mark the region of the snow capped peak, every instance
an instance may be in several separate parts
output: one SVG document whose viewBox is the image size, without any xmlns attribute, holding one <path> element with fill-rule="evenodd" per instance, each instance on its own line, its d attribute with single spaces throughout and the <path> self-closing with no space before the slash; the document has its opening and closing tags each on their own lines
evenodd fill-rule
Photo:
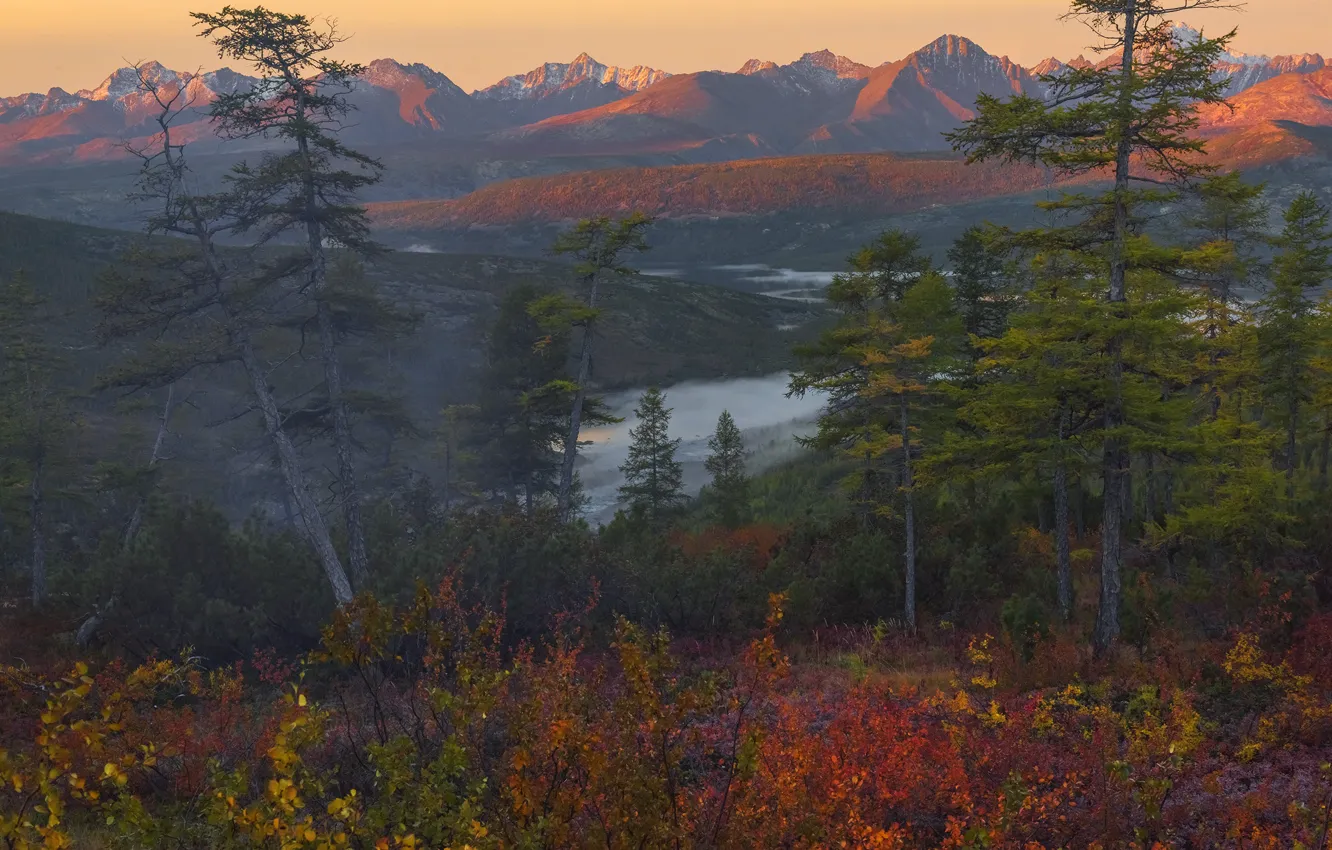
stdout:
<svg viewBox="0 0 1332 850">
<path fill-rule="evenodd" d="M 1031 73 L 1037 76 L 1054 75 L 1070 65 L 1054 57 L 1049 57 L 1031 68 Z"/>
<path fill-rule="evenodd" d="M 466 93 L 446 76 L 422 63 L 405 64 L 390 58 L 374 60 L 366 66 L 360 80 L 373 87 L 401 91 L 406 88 L 422 85 L 436 92 L 466 97 Z"/>
<path fill-rule="evenodd" d="M 134 67 L 123 67 L 114 72 L 94 90 L 82 90 L 76 93 L 82 99 L 94 101 L 110 101 L 118 106 L 127 97 L 139 91 L 139 77 Z M 183 78 L 181 74 L 166 68 L 158 62 L 154 61 L 143 64 L 140 68 L 147 80 L 160 86 L 164 86 L 181 82 Z"/>
<path fill-rule="evenodd" d="M 1250 54 L 1227 50 L 1219 56 L 1216 67 L 1218 76 L 1229 76 L 1228 94 L 1235 94 L 1266 80 L 1284 73 L 1307 73 L 1319 70 L 1327 65 L 1324 58 L 1317 54 L 1272 57 L 1265 55 Z M 1183 46 L 1195 44 L 1205 36 L 1200 30 L 1184 25 L 1177 25 L 1172 30 L 1173 37 Z"/>
<path fill-rule="evenodd" d="M 959 59 L 971 56 L 990 56 L 979 45 L 967 38 L 951 34 L 945 34 L 916 52 L 917 55 L 926 54 L 948 57 L 955 57 Z"/>
<path fill-rule="evenodd" d="M 869 76 L 871 68 L 826 50 L 806 53 L 793 62 L 781 66 L 771 61 L 752 59 L 739 69 L 738 74 L 750 76 L 761 76 L 785 86 L 792 87 L 808 93 L 814 90 L 829 92 L 843 91 Z"/>
<path fill-rule="evenodd" d="M 611 86 L 627 91 L 639 91 L 671 75 L 642 65 L 629 68 L 602 65 L 586 53 L 582 53 L 569 63 L 548 63 L 525 74 L 511 76 L 488 88 L 474 93 L 477 98 L 492 100 L 535 99 L 547 96 L 584 84 Z"/>
<path fill-rule="evenodd" d="M 768 60 L 750 59 L 739 69 L 737 73 L 743 75 L 757 75 L 766 72 L 776 71 L 779 67 L 775 62 Z"/>
<path fill-rule="evenodd" d="M 833 53 L 829 50 L 825 49 L 819 51 L 805 54 L 792 65 L 826 70 L 833 73 L 838 77 L 844 79 L 856 79 L 868 76 L 870 68 L 847 58 Z"/>
<path fill-rule="evenodd" d="M 1272 59 L 1267 56 L 1227 51 L 1222 53 L 1218 62 L 1225 65 L 1258 66 L 1269 64 Z M 1183 24 L 1173 27 L 1172 34 L 1175 40 L 1181 44 L 1186 46 L 1195 44 L 1204 37 L 1202 31 Z"/>
</svg>

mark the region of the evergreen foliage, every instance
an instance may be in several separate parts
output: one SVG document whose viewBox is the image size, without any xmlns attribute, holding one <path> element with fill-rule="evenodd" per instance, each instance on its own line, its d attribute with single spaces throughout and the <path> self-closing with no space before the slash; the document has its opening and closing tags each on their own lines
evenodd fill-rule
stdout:
<svg viewBox="0 0 1332 850">
<path fill-rule="evenodd" d="M 1174 199 L 1176 188 L 1213 171 L 1202 156 L 1206 143 L 1193 132 L 1198 125 L 1196 105 L 1223 103 L 1226 84 L 1213 71 L 1234 32 L 1215 39 L 1180 40 L 1170 16 L 1182 11 L 1225 5 L 1225 0 L 1185 0 L 1180 6 L 1161 0 L 1073 0 L 1068 17 L 1087 23 L 1113 61 L 1065 68 L 1044 78 L 1045 96 L 1020 95 L 1004 100 L 984 94 L 978 98 L 975 118 L 946 137 L 973 162 L 992 160 L 1043 165 L 1067 177 L 1104 171 L 1113 173 L 1113 189 L 1101 196 L 1068 193 L 1046 207 L 1077 218 L 1071 224 L 1028 234 L 1028 244 L 1098 253 L 1108 306 L 1102 327 L 1113 328 L 1099 352 L 1087 352 L 1108 361 L 1102 452 L 1103 499 L 1101 593 L 1096 632 L 1097 650 L 1106 651 L 1119 638 L 1123 559 L 1122 544 L 1127 522 L 1124 499 L 1112 497 L 1130 489 L 1132 451 L 1123 438 L 1130 413 L 1126 353 L 1131 338 L 1149 328 L 1136 323 L 1130 303 L 1130 268 L 1162 261 L 1178 263 L 1139 242 L 1142 206 Z"/>
<path fill-rule="evenodd" d="M 321 27 L 309 16 L 276 12 L 260 6 L 248 10 L 228 6 L 217 13 L 192 13 L 200 36 L 215 44 L 219 57 L 249 64 L 261 80 L 258 85 L 220 94 L 209 106 L 209 113 L 222 136 L 232 139 L 264 138 L 281 141 L 288 150 L 264 155 L 257 166 L 243 160 L 228 174 L 228 197 L 247 201 L 231 232 L 254 235 L 264 244 L 295 230 L 305 241 L 305 251 L 272 264 L 267 275 L 298 278 L 295 291 L 312 303 L 324 370 L 323 387 L 337 461 L 337 488 L 347 533 L 352 579 L 363 586 L 368 580 L 368 565 L 361 514 L 360 484 L 354 458 L 354 440 L 339 348 L 340 329 L 334 306 L 352 293 L 360 304 L 374 300 L 372 292 L 344 288 L 340 291 L 330 284 L 329 245 L 365 254 L 378 249 L 370 238 L 365 209 L 357 203 L 357 193 L 379 181 L 382 167 L 376 160 L 345 145 L 338 136 L 353 107 L 348 98 L 364 68 L 327 55 L 345 41 L 331 21 Z M 365 322 L 378 311 L 354 311 L 357 321 Z"/>
<path fill-rule="evenodd" d="M 564 441 L 557 503 L 560 516 L 567 521 L 574 513 L 574 470 L 589 385 L 592 375 L 594 344 L 599 315 L 598 297 L 601 284 L 608 279 L 624 279 L 636 273 L 627 263 L 624 254 L 648 250 L 643 233 L 653 222 L 645 215 L 637 212 L 615 221 L 605 216 L 581 221 L 557 239 L 553 249 L 557 255 L 570 257 L 575 262 L 574 269 L 585 290 L 585 300 L 580 302 L 554 295 L 533 309 L 557 327 L 563 325 L 580 329 L 578 369 L 574 380 L 568 428 Z"/>
<path fill-rule="evenodd" d="M 718 419 L 715 431 L 708 441 L 710 453 L 705 462 L 705 468 L 711 476 L 711 494 L 713 499 L 716 520 L 725 527 L 735 527 L 741 524 L 747 511 L 749 480 L 745 466 L 747 455 L 743 436 L 728 410 L 723 410 Z"/>
<path fill-rule="evenodd" d="M 670 409 L 665 407 L 665 395 L 656 387 L 646 390 L 634 412 L 639 424 L 630 429 L 630 444 L 626 461 L 620 468 L 626 481 L 619 489 L 621 500 L 630 510 L 642 514 L 652 525 L 657 526 L 669 519 L 683 504 L 682 464 L 675 458 L 681 439 L 669 437 Z"/>
</svg>

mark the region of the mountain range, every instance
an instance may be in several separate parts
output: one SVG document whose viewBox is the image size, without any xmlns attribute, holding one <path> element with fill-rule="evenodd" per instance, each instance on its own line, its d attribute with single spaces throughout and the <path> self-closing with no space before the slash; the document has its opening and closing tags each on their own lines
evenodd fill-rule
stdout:
<svg viewBox="0 0 1332 850">
<path fill-rule="evenodd" d="M 602 65 L 585 54 L 566 64 L 550 63 L 470 94 L 430 67 L 383 58 L 369 63 L 352 96 L 358 110 L 346 132 L 349 142 L 370 147 L 425 140 L 500 160 L 575 155 L 665 155 L 673 162 L 708 162 L 794 154 L 939 151 L 947 148 L 940 135 L 971 116 L 977 94 L 1043 93 L 1041 75 L 1071 64 L 1092 64 L 1083 57 L 1065 61 L 1053 57 L 1027 69 L 964 38 L 948 34 L 898 60 L 872 66 L 819 50 L 785 65 L 754 59 L 733 72 L 707 71 L 674 75 L 644 66 L 625 68 Z M 94 161 L 124 156 L 123 146 L 151 136 L 154 105 L 138 88 L 134 69 L 122 67 L 96 88 L 70 93 L 60 89 L 0 98 L 0 165 Z M 1237 104 L 1234 114 L 1209 113 L 1205 121 L 1211 132 L 1226 127 L 1251 127 L 1276 118 L 1329 124 L 1328 63 L 1318 54 L 1270 57 L 1227 53 L 1217 72 L 1229 75 Z M 141 68 L 147 77 L 171 93 L 183 88 L 192 105 L 177 131 L 182 140 L 218 147 L 206 115 L 206 104 L 219 94 L 255 84 L 255 79 L 228 69 L 186 74 L 150 62 Z M 1244 94 L 1277 81 L 1276 91 L 1240 104 Z"/>
</svg>

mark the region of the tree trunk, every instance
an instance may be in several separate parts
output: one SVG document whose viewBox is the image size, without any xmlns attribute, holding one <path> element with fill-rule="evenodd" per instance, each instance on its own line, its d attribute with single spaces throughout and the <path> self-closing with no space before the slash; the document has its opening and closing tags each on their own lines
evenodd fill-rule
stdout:
<svg viewBox="0 0 1332 850">
<path fill-rule="evenodd" d="M 359 485 L 353 458 L 350 423 L 343 394 L 340 364 L 337 348 L 336 329 L 327 299 L 327 255 L 323 240 L 314 175 L 314 165 L 310 156 L 308 139 L 299 135 L 297 142 L 302 159 L 305 214 L 304 219 L 310 263 L 309 286 L 315 297 L 317 318 L 321 341 L 321 356 L 324 364 L 326 387 L 334 425 L 334 438 L 352 576 L 357 585 L 363 587 L 368 582 L 369 570 L 361 511 Z"/>
<path fill-rule="evenodd" d="M 582 413 L 586 395 L 586 385 L 590 377 L 591 348 L 595 330 L 594 319 L 589 318 L 583 330 L 575 395 L 572 403 L 569 427 L 564 443 L 558 499 L 558 514 L 560 522 L 569 522 L 572 511 L 572 490 L 574 469 L 577 453 Z M 587 305 L 590 310 L 595 309 L 598 285 L 596 276 L 591 279 Z"/>
<path fill-rule="evenodd" d="M 159 420 L 159 427 L 156 434 L 147 466 L 147 470 L 152 470 L 159 461 L 175 403 L 175 384 L 171 383 L 167 388 L 167 396 Z M 146 500 L 146 495 L 139 495 L 124 537 L 123 546 L 128 548 L 137 534 L 142 522 L 142 515 Z"/>
<path fill-rule="evenodd" d="M 444 449 L 444 460 L 442 498 L 442 510 L 445 517 L 449 516 L 452 505 L 451 498 L 452 476 L 452 447 L 450 438 L 446 438 Z"/>
<path fill-rule="evenodd" d="M 905 595 L 904 618 L 909 629 L 914 633 L 916 626 L 916 555 L 913 481 L 910 445 L 909 409 L 907 396 L 904 392 L 901 397 L 901 432 L 903 457 L 902 472 L 902 485 L 905 497 L 904 513 L 905 527 Z"/>
<path fill-rule="evenodd" d="M 1121 509 L 1121 524 L 1127 534 L 1129 527 L 1135 518 L 1135 504 L 1133 486 L 1133 480 L 1132 455 L 1124 450 L 1120 493 L 1122 502 Z"/>
<path fill-rule="evenodd" d="M 1081 476 L 1079 476 L 1076 485 L 1075 515 L 1074 519 L 1076 527 L 1076 535 L 1079 540 L 1085 539 L 1087 531 L 1086 524 L 1086 496 Z"/>
<path fill-rule="evenodd" d="M 31 563 L 31 581 L 32 603 L 35 608 L 41 608 L 47 600 L 48 594 L 45 528 L 45 509 L 43 479 L 45 463 L 45 449 L 39 448 L 35 454 L 30 485 Z"/>
<path fill-rule="evenodd" d="M 1072 620 L 1073 602 L 1069 532 L 1069 517 L 1067 469 L 1063 456 L 1057 459 L 1054 471 L 1053 491 L 1054 509 L 1054 536 L 1057 566 L 1058 599 L 1061 615 L 1066 623 Z M 1060 414 L 1059 437 L 1061 442 L 1066 439 L 1066 432 L 1068 424 L 1068 412 L 1066 408 Z"/>
<path fill-rule="evenodd" d="M 1293 502 L 1295 498 L 1295 473 L 1298 462 L 1297 432 L 1298 428 L 1299 403 L 1297 398 L 1292 398 L 1290 404 L 1286 438 L 1286 461 L 1287 499 Z"/>
<path fill-rule="evenodd" d="M 1158 507 L 1157 476 L 1155 468 L 1155 458 L 1154 453 L 1149 451 L 1144 455 L 1144 519 L 1146 523 L 1155 524 L 1158 520 Z"/>
<path fill-rule="evenodd" d="M 274 444 L 282 474 L 296 506 L 307 537 L 315 549 L 338 604 L 347 606 L 353 599 L 352 589 L 332 541 L 326 524 L 312 496 L 290 439 L 283 429 L 280 412 L 267 383 L 267 377 L 258 362 L 250 342 L 246 340 L 240 344 L 241 358 L 263 417 L 267 434 Z"/>
<path fill-rule="evenodd" d="M 336 345 L 336 331 L 329 306 L 322 298 L 317 306 L 326 383 L 334 424 L 335 447 L 343 506 L 344 522 L 347 530 L 349 559 L 353 580 L 357 587 L 364 587 L 369 579 L 369 568 L 361 510 L 359 485 L 352 453 L 351 428 L 342 390 L 340 363 Z"/>
<path fill-rule="evenodd" d="M 1318 492 L 1324 492 L 1328 489 L 1329 469 L 1329 456 L 1332 451 L 1332 418 L 1325 411 L 1323 419 L 1323 426 L 1320 444 L 1318 480 Z"/>
<path fill-rule="evenodd" d="M 1124 485 L 1126 456 L 1118 439 L 1107 435 L 1103 445 L 1103 488 L 1101 591 L 1093 644 L 1098 654 L 1106 652 L 1118 638 L 1122 559 L 1121 529 L 1123 516 L 1122 489 Z M 1127 126 L 1133 107 L 1130 82 L 1134 74 L 1137 10 L 1137 0 L 1128 0 L 1123 10 L 1120 107 L 1120 123 L 1116 154 L 1113 196 L 1114 220 L 1108 299 L 1115 313 L 1122 316 L 1127 298 L 1126 289 L 1128 221 L 1127 193 L 1129 188 L 1132 139 Z M 1109 340 L 1106 353 L 1110 364 L 1111 397 L 1107 401 L 1104 422 L 1108 434 L 1114 434 L 1124 423 L 1122 340 L 1116 335 Z"/>
</svg>

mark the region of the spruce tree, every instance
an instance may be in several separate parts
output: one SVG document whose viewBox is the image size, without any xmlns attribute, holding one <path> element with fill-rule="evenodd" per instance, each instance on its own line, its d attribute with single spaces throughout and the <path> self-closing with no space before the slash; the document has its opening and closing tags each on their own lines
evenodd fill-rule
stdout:
<svg viewBox="0 0 1332 850">
<path fill-rule="evenodd" d="M 638 425 L 630 430 L 630 444 L 626 461 L 620 468 L 626 481 L 619 489 L 621 501 L 632 510 L 641 511 L 652 524 L 657 525 L 667 519 L 684 501 L 681 465 L 675 455 L 682 440 L 669 438 L 670 409 L 665 407 L 665 396 L 658 388 L 652 387 L 645 392 L 635 410 Z"/>
<path fill-rule="evenodd" d="M 1102 458 L 1103 499 L 1101 593 L 1093 645 L 1105 652 L 1119 637 L 1125 504 L 1113 495 L 1128 492 L 1130 453 L 1123 440 L 1127 411 L 1124 349 L 1133 331 L 1128 282 L 1135 232 L 1142 225 L 1134 209 L 1174 199 L 1174 187 L 1205 175 L 1210 169 L 1200 158 L 1206 143 L 1193 132 L 1198 124 L 1195 108 L 1199 103 L 1223 103 L 1227 81 L 1216 77 L 1213 68 L 1234 33 L 1215 39 L 1179 40 L 1170 16 L 1183 12 L 1227 5 L 1224 0 L 1073 0 L 1068 16 L 1083 22 L 1101 39 L 1100 49 L 1112 60 L 1079 68 L 1069 67 L 1043 78 L 1048 93 L 1042 97 L 1021 95 L 1005 100 L 984 93 L 978 99 L 975 118 L 947 138 L 973 162 L 995 159 L 1042 165 L 1065 177 L 1109 172 L 1113 188 L 1100 197 L 1069 193 L 1051 207 L 1084 218 L 1064 231 L 1065 242 L 1101 250 L 1108 326 L 1115 328 L 1099 353 L 1110 365 L 1104 411 Z"/>
<path fill-rule="evenodd" d="M 489 335 L 478 403 L 470 421 L 471 438 L 467 446 L 475 457 L 474 471 L 490 489 L 522 503 L 529 516 L 541 499 L 557 496 L 562 456 L 557 448 L 565 435 L 573 386 L 564 376 L 571 331 L 567 325 L 549 327 L 532 310 L 542 297 L 534 287 L 520 286 L 505 294 Z M 596 426 L 613 422 L 598 399 L 588 399 L 584 402 L 583 423 Z"/>
<path fill-rule="evenodd" d="M 339 331 L 329 285 L 330 245 L 365 253 L 374 250 L 364 208 L 356 204 L 356 192 L 379 181 L 381 166 L 376 160 L 343 144 L 337 136 L 353 107 L 347 98 L 364 67 L 328 56 L 346 40 L 331 22 L 320 28 L 309 16 L 227 6 L 217 13 L 191 13 L 201 36 L 215 44 L 219 57 L 247 63 L 261 79 L 254 87 L 218 95 L 208 110 L 223 137 L 234 139 L 268 138 L 291 146 L 285 151 L 265 155 L 257 166 L 242 161 L 228 176 L 230 195 L 259 201 L 248 206 L 236 232 L 255 232 L 263 243 L 295 230 L 305 242 L 303 256 L 274 267 L 273 272 L 301 278 L 298 291 L 313 302 L 324 370 L 324 390 L 331 419 L 339 489 L 347 532 L 352 576 L 359 585 L 368 580 L 368 562 L 361 511 L 360 485 L 354 459 L 354 443 L 339 351 Z"/>
<path fill-rule="evenodd" d="M 746 452 L 743 436 L 728 410 L 723 410 L 719 417 L 714 434 L 709 438 L 708 445 L 711 453 L 705 462 L 705 468 L 712 475 L 711 488 L 716 507 L 715 518 L 722 525 L 729 528 L 737 527 L 743 522 L 749 490 L 749 480 L 745 470 Z"/>
</svg>

